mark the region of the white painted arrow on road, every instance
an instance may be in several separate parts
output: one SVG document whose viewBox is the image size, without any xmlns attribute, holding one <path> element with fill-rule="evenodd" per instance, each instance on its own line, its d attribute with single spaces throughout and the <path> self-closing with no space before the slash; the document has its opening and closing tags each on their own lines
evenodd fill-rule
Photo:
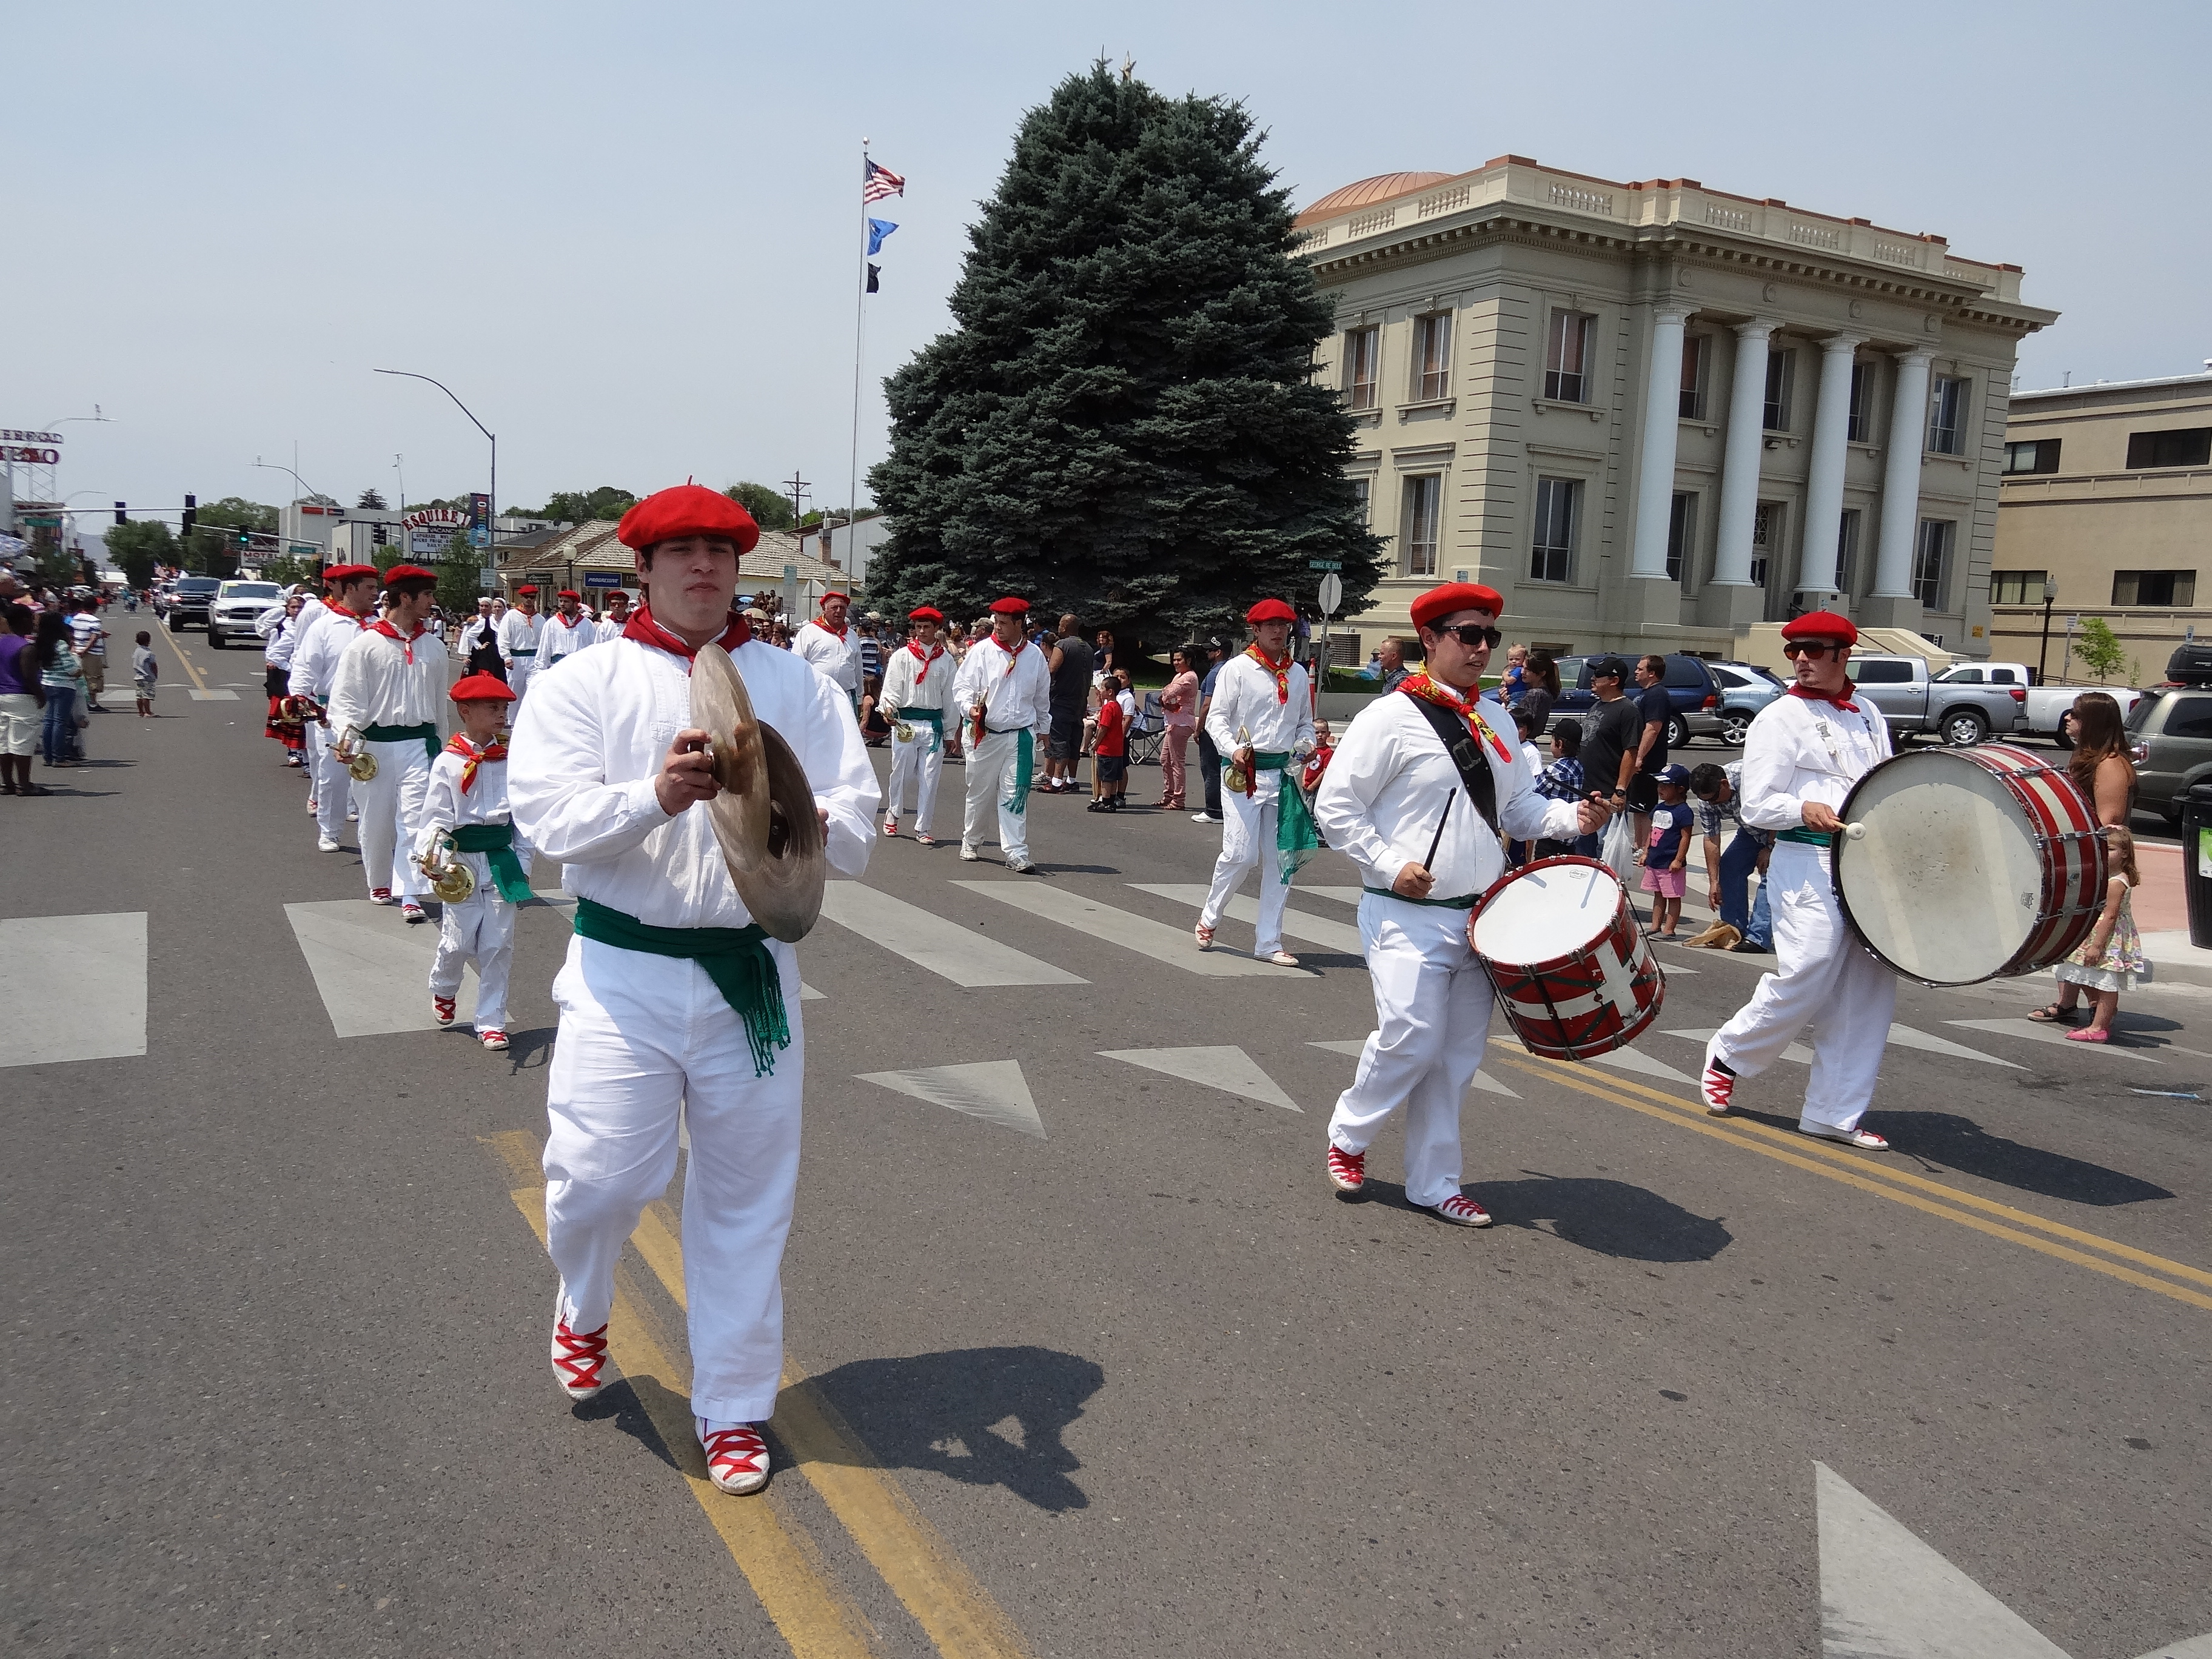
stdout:
<svg viewBox="0 0 2212 1659">
<path fill-rule="evenodd" d="M 860 1074 L 859 1079 L 1044 1139 L 1046 1133 L 1018 1061 L 1007 1060 L 929 1068 Z"/>
<path fill-rule="evenodd" d="M 1298 1112 L 1302 1109 L 1239 1046 L 1225 1045 L 1099 1052 L 1103 1057 L 1111 1058 L 1257 1102 Z"/>
</svg>

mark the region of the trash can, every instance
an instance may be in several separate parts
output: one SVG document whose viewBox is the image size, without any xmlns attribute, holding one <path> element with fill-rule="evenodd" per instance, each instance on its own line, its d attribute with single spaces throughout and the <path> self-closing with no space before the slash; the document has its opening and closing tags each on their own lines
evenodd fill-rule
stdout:
<svg viewBox="0 0 2212 1659">
<path fill-rule="evenodd" d="M 2183 869 L 2191 944 L 2199 949 L 2212 949 L 2212 784 L 2199 783 L 2181 793 Z"/>
</svg>

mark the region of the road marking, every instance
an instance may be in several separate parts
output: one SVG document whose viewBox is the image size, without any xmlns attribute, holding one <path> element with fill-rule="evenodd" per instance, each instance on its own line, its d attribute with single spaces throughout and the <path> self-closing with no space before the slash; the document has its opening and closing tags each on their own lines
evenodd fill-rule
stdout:
<svg viewBox="0 0 2212 1659">
<path fill-rule="evenodd" d="M 208 690 L 196 689 L 188 693 L 190 700 L 196 702 L 240 701 L 237 691 L 222 689 Z"/>
<path fill-rule="evenodd" d="M 1245 956 L 1224 951 L 1200 951 L 1188 931 L 1123 911 L 1064 889 L 1031 881 L 957 881 L 951 885 L 981 894 L 1155 961 L 1206 977 L 1267 976 L 1285 982 L 1319 982 L 1319 975 L 1273 967 Z"/>
<path fill-rule="evenodd" d="M 618 1284 L 609 1332 L 609 1351 L 702 1511 L 797 1659 L 869 1659 L 876 1651 L 865 1616 L 830 1577 L 811 1538 L 787 1526 L 765 1498 L 733 1498 L 720 1492 L 709 1480 L 688 1401 L 689 1380 L 648 1334 L 648 1322 Z M 511 1199 L 543 1245 L 546 1237 L 543 1182 L 531 1183 L 537 1159 L 536 1138 L 524 1132 L 506 1132 L 489 1139 L 508 1166 Z"/>
<path fill-rule="evenodd" d="M 2121 1044 L 2093 1045 L 2072 1042 L 2065 1034 L 2065 1030 L 2053 1024 L 2020 1018 L 1980 1020 L 1952 1020 L 1945 1023 L 1956 1027 L 2014 1036 L 2044 1043 L 2060 1044 L 2075 1049 L 2094 1048 L 2100 1054 L 2114 1054 L 2151 1064 L 2164 1064 L 2152 1056 Z"/>
<path fill-rule="evenodd" d="M 1696 1079 L 1688 1074 L 1631 1048 L 1622 1048 L 1601 1055 L 1593 1056 L 1589 1062 L 1636 1073 L 1694 1085 Z"/>
<path fill-rule="evenodd" d="M 404 923 L 396 907 L 375 906 L 363 899 L 287 904 L 285 910 L 337 1038 L 441 1029 L 432 1012 L 428 977 L 440 933 L 435 925 Z M 473 1020 L 477 980 L 471 966 L 457 994 L 457 1027 Z"/>
<path fill-rule="evenodd" d="M 1785 1060 L 1810 1066 L 1816 1058 L 1813 1050 L 1804 1044 L 1793 1042 L 1786 1047 L 1781 1057 Z M 1694 1042 L 1701 1045 L 1708 1044 L 1718 1028 L 1668 1030 L 1663 1034 Z"/>
<path fill-rule="evenodd" d="M 2211 1311 L 2212 1297 L 2023 1231 L 2030 1228 L 2186 1281 L 2212 1286 L 2212 1272 L 2179 1262 L 1897 1169 L 1790 1131 L 1743 1117 L 1714 1120 L 1701 1106 L 1623 1079 L 1603 1079 L 1628 1095 L 1613 1093 L 1579 1075 L 1571 1063 L 1511 1054 L 1507 1062 L 1533 1076 L 1543 1077 L 1650 1117 L 1736 1145 L 1786 1164 L 2129 1283 Z"/>
<path fill-rule="evenodd" d="M 1478 1070 L 1473 1081 L 1473 1087 L 1514 1099 L 1521 1098 L 1516 1091 L 1498 1080 L 1486 1071 Z M 1366 1039 L 1312 1042 L 1308 1045 L 1356 1058 L 1364 1052 Z"/>
<path fill-rule="evenodd" d="M 1986 1064 L 2014 1069 L 2023 1069 L 2015 1063 L 1917 1030 L 1893 1023 L 1889 1029 L 1887 1041 L 1892 1045 L 1919 1051 L 1975 1060 Z"/>
<path fill-rule="evenodd" d="M 831 881 L 824 886 L 823 913 L 835 922 L 901 957 L 963 988 L 1086 984 L 1085 979 L 1018 951 L 994 938 L 856 881 Z"/>
<path fill-rule="evenodd" d="M 2141 1656 L 2140 1659 L 2212 1659 L 2212 1633 L 2207 1633 L 2158 1648 Z"/>
<path fill-rule="evenodd" d="M 1297 1112 L 1303 1109 L 1239 1046 L 1227 1045 L 1109 1051 L 1098 1051 L 1102 1055 L 1263 1103 Z"/>
<path fill-rule="evenodd" d="M 191 679 L 196 689 L 192 695 L 194 700 L 199 700 L 208 689 L 204 678 L 185 651 L 181 642 L 169 628 L 165 618 L 156 618 L 155 625 L 174 651 L 179 663 Z"/>
<path fill-rule="evenodd" d="M 1827 1659 L 2069 1659 L 2067 1655 L 1912 1532 L 1818 1462 L 1815 1473 L 1823 1651 Z"/>
<path fill-rule="evenodd" d="M 8 1012 L 0 1024 L 0 1067 L 143 1055 L 147 1053 L 147 917 L 145 913 L 114 913 L 0 920 L 0 1006 Z"/>
<path fill-rule="evenodd" d="M 1281 931 L 1291 938 L 1316 945 L 1335 952 L 1364 958 L 1365 946 L 1357 927 L 1307 914 L 1285 906 Z M 1206 885 L 1194 884 L 1131 884 L 1134 889 L 1188 905 L 1194 912 L 1202 907 L 1211 890 Z M 1257 899 L 1239 895 L 1231 897 L 1224 914 L 1237 921 L 1256 925 L 1260 915 Z"/>
<path fill-rule="evenodd" d="M 858 1075 L 860 1079 L 1044 1139 L 1046 1133 L 1018 1061 L 1008 1060 Z"/>
</svg>

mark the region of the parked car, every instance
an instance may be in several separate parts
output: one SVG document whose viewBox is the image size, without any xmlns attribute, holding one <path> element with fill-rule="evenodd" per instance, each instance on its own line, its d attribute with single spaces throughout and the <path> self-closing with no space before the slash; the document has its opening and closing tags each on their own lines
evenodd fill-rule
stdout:
<svg viewBox="0 0 2212 1659">
<path fill-rule="evenodd" d="M 2015 734 L 2053 737 L 2062 749 L 2070 748 L 2073 741 L 2063 728 L 2062 718 L 2083 690 L 2102 690 L 2117 699 L 2124 718 L 2142 694 L 2131 689 L 2094 685 L 2049 685 L 2038 684 L 2035 674 L 2024 664 L 1991 662 L 1957 665 L 1938 678 L 1941 684 L 1986 684 L 2027 687 L 2022 719 Z"/>
<path fill-rule="evenodd" d="M 2137 778 L 2136 809 L 2161 816 L 2173 830 L 2180 826 L 2179 796 L 2192 785 L 2212 781 L 2212 685 L 2162 684 L 2144 690 L 2129 712 L 2125 726 L 2131 739 Z"/>
<path fill-rule="evenodd" d="M 1670 750 L 1686 745 L 1693 736 L 1720 737 L 1722 729 L 1722 686 L 1704 659 L 1681 654 L 1668 654 L 1664 684 L 1674 710 L 1665 733 Z M 1572 714 L 1587 725 L 1586 714 L 1597 701 L 1590 685 L 1589 665 L 1598 659 L 1594 655 L 1563 657 L 1557 661 L 1563 690 L 1556 711 Z M 1636 655 L 1622 652 L 1621 658 L 1631 665 L 1631 676 L 1623 690 L 1632 696 L 1637 690 L 1632 676 Z"/>
<path fill-rule="evenodd" d="M 173 629 L 196 623 L 206 626 L 215 596 L 223 584 L 213 578 L 186 576 L 176 580 L 161 612 L 162 620 Z"/>
<path fill-rule="evenodd" d="M 283 591 L 278 584 L 268 581 L 233 580 L 222 581 L 208 613 L 207 624 L 210 648 L 225 649 L 230 639 L 240 638 L 258 642 L 255 624 L 270 605 L 283 603 Z"/>
<path fill-rule="evenodd" d="M 1770 671 L 1753 664 L 1733 662 L 1709 662 L 1707 665 L 1722 688 L 1720 741 L 1731 746 L 1741 747 L 1746 740 L 1751 720 L 1761 708 L 1785 692 L 1786 684 Z"/>
<path fill-rule="evenodd" d="M 1911 735 L 1936 735 L 1949 746 L 1975 746 L 1994 734 L 2009 735 L 2019 726 L 2027 687 L 1942 680 L 1929 676 L 1924 658 L 1854 654 L 1850 660 L 1850 673 L 1862 692 L 1883 710 L 1893 740 Z"/>
</svg>

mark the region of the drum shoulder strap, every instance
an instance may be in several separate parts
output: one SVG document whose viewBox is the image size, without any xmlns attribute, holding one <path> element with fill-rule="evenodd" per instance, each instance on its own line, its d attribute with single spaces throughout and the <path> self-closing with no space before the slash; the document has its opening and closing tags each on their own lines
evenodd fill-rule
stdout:
<svg viewBox="0 0 2212 1659">
<path fill-rule="evenodd" d="M 1499 835 L 1495 778 L 1488 760 L 1462 720 L 1446 709 L 1417 698 L 1408 698 L 1436 732 L 1459 774 L 1473 804 L 1493 835 Z"/>
</svg>

